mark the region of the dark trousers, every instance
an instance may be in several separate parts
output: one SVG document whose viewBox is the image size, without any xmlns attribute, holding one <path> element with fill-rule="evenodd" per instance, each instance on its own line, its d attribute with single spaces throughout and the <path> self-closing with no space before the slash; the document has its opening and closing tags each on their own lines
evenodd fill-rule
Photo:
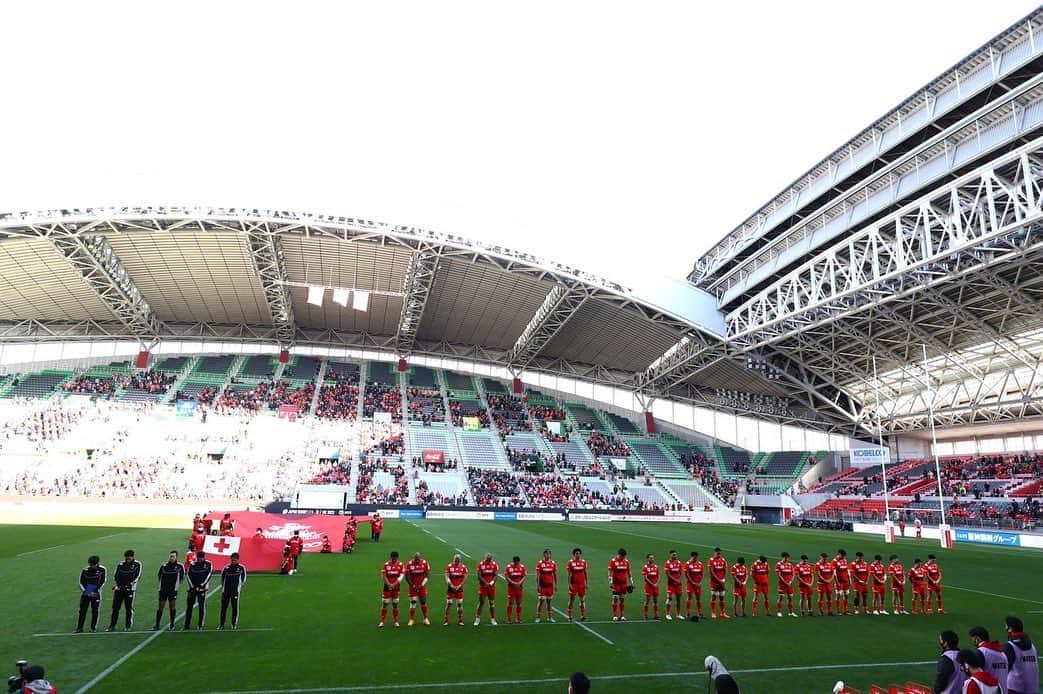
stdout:
<svg viewBox="0 0 1043 694">
<path fill-rule="evenodd" d="M 125 628 L 129 629 L 133 626 L 134 606 L 134 591 L 122 589 L 114 592 L 114 596 L 109 627 L 111 630 L 116 627 L 121 606 L 125 608 Z"/>
<path fill-rule="evenodd" d="M 95 631 L 99 620 L 100 596 L 92 597 L 81 595 L 78 616 L 77 629 L 83 629 L 88 608 L 91 610 L 91 623 L 90 628 Z"/>
<path fill-rule="evenodd" d="M 191 626 L 194 606 L 198 601 L 199 613 L 198 626 L 202 627 L 204 622 L 206 609 L 205 605 L 206 597 L 206 593 L 198 591 L 193 589 L 189 591 L 187 599 L 186 616 L 185 614 L 184 628 L 187 629 Z"/>
<path fill-rule="evenodd" d="M 232 621 L 231 623 L 233 627 L 237 626 L 239 611 L 239 597 L 238 593 L 223 592 L 221 599 L 220 624 L 223 628 L 226 622 L 226 616 L 229 605 L 231 605 L 231 615 Z"/>
</svg>

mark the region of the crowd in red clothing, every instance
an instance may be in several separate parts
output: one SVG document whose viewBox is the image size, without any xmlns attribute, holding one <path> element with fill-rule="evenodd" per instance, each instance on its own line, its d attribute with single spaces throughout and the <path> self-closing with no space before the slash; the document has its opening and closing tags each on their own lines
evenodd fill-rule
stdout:
<svg viewBox="0 0 1043 694">
<path fill-rule="evenodd" d="M 463 506 L 467 506 L 467 495 L 466 490 L 462 491 L 456 496 L 440 493 L 442 492 L 431 492 L 426 482 L 422 480 L 417 483 L 416 491 L 417 503 L 423 505 Z"/>
<path fill-rule="evenodd" d="M 420 421 L 427 426 L 433 422 L 440 423 L 445 421 L 445 409 L 441 395 L 438 390 L 410 387 L 407 392 L 408 399 L 409 417 L 411 421 Z"/>
<path fill-rule="evenodd" d="M 496 424 L 502 435 L 507 435 L 524 430 L 531 430 L 532 426 L 526 415 L 526 410 L 523 400 L 502 394 L 487 394 L 486 398 Z"/>
<path fill-rule="evenodd" d="M 318 417 L 354 421 L 357 415 L 359 388 L 356 377 L 354 385 L 347 379 L 325 384 L 321 387 L 314 414 Z"/>
<path fill-rule="evenodd" d="M 385 460 L 379 463 L 370 461 L 359 462 L 359 476 L 355 502 L 377 504 L 385 503 L 392 504 L 404 504 L 408 502 L 409 490 L 405 470 L 401 464 L 391 467 Z M 374 484 L 374 475 L 378 470 L 390 473 L 394 479 L 393 487 L 388 488 Z"/>
<path fill-rule="evenodd" d="M 128 388 L 145 391 L 154 394 L 162 394 L 167 392 L 170 386 L 174 382 L 175 377 L 165 373 L 152 370 L 131 375 L 124 385 Z"/>
<path fill-rule="evenodd" d="M 450 412 L 452 417 L 453 425 L 457 427 L 463 427 L 463 417 L 473 417 L 478 419 L 481 427 L 484 428 L 489 428 L 489 419 L 488 414 L 480 402 L 471 400 L 463 401 L 452 399 L 450 401 Z"/>
<path fill-rule="evenodd" d="M 599 458 L 604 456 L 613 457 L 630 457 L 631 451 L 625 442 L 618 440 L 613 436 L 605 436 L 596 430 L 591 432 L 590 436 L 587 441 L 587 446 L 595 456 Z"/>
<path fill-rule="evenodd" d="M 402 402 L 401 393 L 398 386 L 379 383 L 368 383 L 363 397 L 363 417 L 370 418 L 378 411 L 390 413 L 393 423 L 401 422 L 401 412 Z"/>
<path fill-rule="evenodd" d="M 310 481 L 311 484 L 336 484 L 349 485 L 351 480 L 351 463 L 338 463 L 315 475 Z"/>
<path fill-rule="evenodd" d="M 116 392 L 117 385 L 113 377 L 107 377 L 87 376 L 82 374 L 76 376 L 63 387 L 67 392 L 77 394 L 86 394 L 109 397 Z"/>
</svg>

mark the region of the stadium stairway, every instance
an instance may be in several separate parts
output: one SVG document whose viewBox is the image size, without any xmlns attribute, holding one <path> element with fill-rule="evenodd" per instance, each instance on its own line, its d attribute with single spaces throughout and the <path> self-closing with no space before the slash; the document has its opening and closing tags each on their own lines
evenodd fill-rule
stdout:
<svg viewBox="0 0 1043 694">
<path fill-rule="evenodd" d="M 366 385 L 369 371 L 368 362 L 363 361 L 359 363 L 359 389 L 356 416 L 356 421 L 361 422 L 363 416 Z"/>
<path fill-rule="evenodd" d="M 658 441 L 647 439 L 629 438 L 624 440 L 643 467 L 648 473 L 657 477 L 672 478 L 687 478 L 688 475 L 683 466 L 673 453 Z"/>
<path fill-rule="evenodd" d="M 322 360 L 315 378 L 315 387 L 312 399 L 307 413 L 310 414 L 315 412 L 319 399 L 322 385 L 328 365 L 328 360 Z"/>
</svg>

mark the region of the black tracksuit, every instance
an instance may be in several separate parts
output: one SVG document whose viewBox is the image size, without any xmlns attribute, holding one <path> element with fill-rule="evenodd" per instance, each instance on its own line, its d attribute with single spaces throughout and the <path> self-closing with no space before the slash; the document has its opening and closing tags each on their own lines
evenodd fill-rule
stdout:
<svg viewBox="0 0 1043 694">
<path fill-rule="evenodd" d="M 222 592 L 220 618 L 220 627 L 225 627 L 227 609 L 231 604 L 232 616 L 232 624 L 233 628 L 237 627 L 239 612 L 239 598 L 241 590 L 246 581 L 246 568 L 241 564 L 230 564 L 221 571 L 221 580 Z"/>
<path fill-rule="evenodd" d="M 123 561 L 114 568 L 113 576 L 115 587 L 109 630 L 115 630 L 121 606 L 125 607 L 125 628 L 129 630 L 133 626 L 134 604 L 134 598 L 138 581 L 140 577 L 142 569 L 141 563 L 137 559 L 129 563 Z"/>
<path fill-rule="evenodd" d="M 95 631 L 98 625 L 101 596 L 101 590 L 106 581 L 107 571 L 105 565 L 89 566 L 81 570 L 79 581 L 81 593 L 78 616 L 77 631 L 82 631 L 88 608 L 91 610 L 91 630 Z"/>
<path fill-rule="evenodd" d="M 189 584 L 184 629 L 189 629 L 191 624 L 194 606 L 198 601 L 199 611 L 198 627 L 202 629 L 205 617 L 205 603 L 209 580 L 212 574 L 212 564 L 208 559 L 198 560 L 189 567 L 187 574 L 187 579 Z"/>
</svg>

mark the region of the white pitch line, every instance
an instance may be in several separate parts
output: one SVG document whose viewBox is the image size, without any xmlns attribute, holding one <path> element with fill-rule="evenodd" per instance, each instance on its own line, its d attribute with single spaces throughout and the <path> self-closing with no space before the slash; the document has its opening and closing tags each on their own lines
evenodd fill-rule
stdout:
<svg viewBox="0 0 1043 694">
<path fill-rule="evenodd" d="M 465 557 L 469 558 L 473 558 L 472 556 L 465 552 L 461 549 L 457 547 L 453 548 L 460 554 Z"/>
<path fill-rule="evenodd" d="M 41 633 L 33 634 L 34 637 L 95 637 L 104 636 L 108 637 L 117 636 L 133 636 L 135 635 L 144 636 L 153 632 L 149 631 L 132 631 L 128 632 L 120 630 L 112 632 L 103 631 L 99 632 L 85 632 L 81 633 L 71 632 L 49 633 Z M 274 630 L 274 628 L 242 628 L 237 630 L 225 629 L 224 631 L 255 632 L 269 632 Z M 201 632 L 189 630 L 192 633 L 208 633 L 221 631 L 215 628 L 211 628 Z M 175 633 L 179 633 L 183 630 L 175 630 Z"/>
<path fill-rule="evenodd" d="M 435 536 L 435 539 L 441 542 L 446 543 L 448 544 L 446 540 L 439 536 Z"/>
<path fill-rule="evenodd" d="M 75 694 L 83 694 L 89 691 L 102 680 L 114 671 L 121 665 L 143 649 L 161 635 L 166 629 L 161 629 L 153 632 L 146 638 L 104 670 L 78 689 Z M 176 622 L 184 617 L 184 612 L 174 618 Z"/>
<path fill-rule="evenodd" d="M 22 557 L 27 556 L 41 552 L 47 551 L 64 547 L 66 546 L 64 544 L 51 547 L 43 548 L 26 552 L 21 553 L 16 555 L 16 557 Z"/>
<path fill-rule="evenodd" d="M 614 642 L 588 626 L 584 622 L 574 621 L 572 623 L 587 632 L 611 646 L 615 646 Z M 567 618 L 568 614 L 556 607 L 553 607 L 553 610 L 560 615 Z"/>
<path fill-rule="evenodd" d="M 364 691 L 391 691 L 411 689 L 438 689 L 558 683 L 564 681 L 564 676 L 552 678 L 455 682 L 397 684 L 357 686 L 227 691 L 210 692 L 207 694 L 317 694 Z M 730 669 L 730 672 L 739 674 L 786 672 L 813 670 L 859 669 L 890 667 L 917 666 L 936 664 L 935 660 L 881 663 L 842 664 L 740 669 Z M 706 676 L 706 671 L 685 671 L 678 672 L 640 673 L 591 676 L 592 681 L 635 680 Z"/>
<path fill-rule="evenodd" d="M 943 584 L 943 589 L 952 589 L 975 593 L 1003 599 L 1025 602 L 1036 604 L 1043 605 L 1043 602 L 1036 600 L 1026 598 L 1009 596 L 955 586 L 947 584 Z"/>
<path fill-rule="evenodd" d="M 127 534 L 134 531 L 123 531 L 121 532 L 115 533 L 97 538 L 91 541 L 98 541 L 105 540 L 120 536 Z"/>
</svg>

